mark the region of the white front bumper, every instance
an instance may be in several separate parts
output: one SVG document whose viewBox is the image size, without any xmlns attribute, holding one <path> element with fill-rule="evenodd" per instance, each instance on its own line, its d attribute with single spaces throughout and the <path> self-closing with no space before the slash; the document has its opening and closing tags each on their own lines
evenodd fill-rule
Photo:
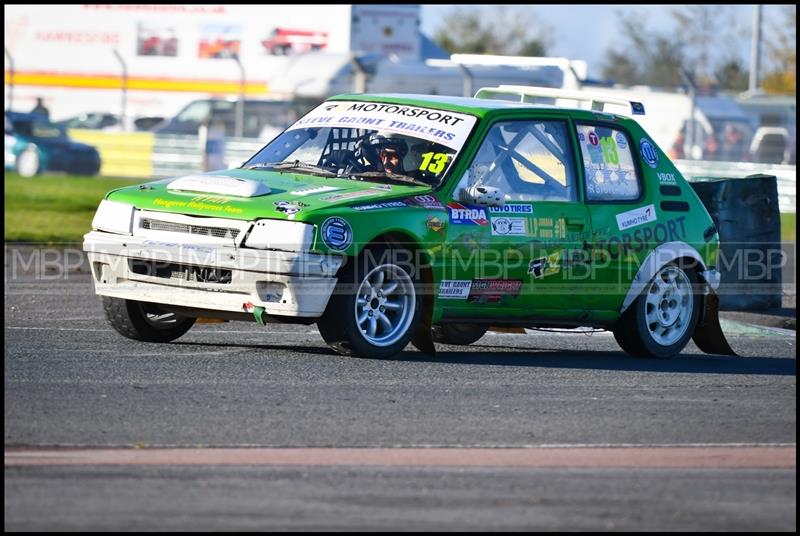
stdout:
<svg viewBox="0 0 800 536">
<path fill-rule="evenodd" d="M 165 242 L 140 237 L 93 231 L 85 234 L 83 248 L 88 253 L 97 295 L 155 303 L 229 312 L 252 312 L 255 306 L 264 307 L 266 314 L 299 317 L 318 317 L 323 313 L 337 281 L 335 275 L 344 257 L 307 253 L 252 249 L 230 246 Z"/>
</svg>

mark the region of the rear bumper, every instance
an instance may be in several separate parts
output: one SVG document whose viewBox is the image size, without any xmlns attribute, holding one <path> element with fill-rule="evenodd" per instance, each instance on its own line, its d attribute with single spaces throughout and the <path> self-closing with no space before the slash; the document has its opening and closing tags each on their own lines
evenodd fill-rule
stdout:
<svg viewBox="0 0 800 536">
<path fill-rule="evenodd" d="M 170 305 L 229 312 L 252 312 L 255 307 L 263 307 L 268 315 L 299 317 L 318 317 L 323 313 L 337 281 L 335 275 L 344 257 L 307 253 L 251 249 L 228 246 L 191 245 L 161 242 L 139 237 L 92 231 L 84 236 L 83 250 L 87 252 L 97 295 Z"/>
</svg>

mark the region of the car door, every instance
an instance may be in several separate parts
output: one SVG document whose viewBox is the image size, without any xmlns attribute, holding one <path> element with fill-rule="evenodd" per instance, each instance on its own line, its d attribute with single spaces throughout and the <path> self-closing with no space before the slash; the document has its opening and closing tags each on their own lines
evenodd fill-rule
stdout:
<svg viewBox="0 0 800 536">
<path fill-rule="evenodd" d="M 577 122 L 575 127 L 581 158 L 586 205 L 592 223 L 593 235 L 588 248 L 591 259 L 591 277 L 594 290 L 589 298 L 591 307 L 595 309 L 618 310 L 624 296 L 644 257 L 649 251 L 653 238 L 650 226 L 659 218 L 652 199 L 646 196 L 637 148 L 630 134 L 621 125 L 598 122 Z M 646 155 L 655 151 L 648 140 L 642 139 L 639 150 Z"/>
<path fill-rule="evenodd" d="M 580 235 L 591 231 L 587 210 L 580 200 L 575 159 L 576 149 L 570 133 L 572 129 L 565 119 L 532 118 L 497 121 L 490 127 L 468 169 L 457 186 L 448 204 L 449 220 L 445 257 L 447 264 L 438 295 L 445 316 L 478 318 L 569 317 L 580 304 L 570 292 L 565 292 L 570 255 L 567 239 L 577 243 Z M 503 197 L 503 206 L 491 208 L 474 204 L 476 187 L 497 193 Z"/>
</svg>

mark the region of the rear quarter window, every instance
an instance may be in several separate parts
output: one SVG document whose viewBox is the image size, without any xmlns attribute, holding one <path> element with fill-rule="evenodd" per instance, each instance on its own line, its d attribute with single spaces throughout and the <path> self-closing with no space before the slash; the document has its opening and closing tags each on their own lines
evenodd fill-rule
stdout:
<svg viewBox="0 0 800 536">
<path fill-rule="evenodd" d="M 638 176 L 631 147 L 630 139 L 623 131 L 604 125 L 577 124 L 577 129 L 586 185 L 586 197 L 588 201 L 629 201 L 638 199 L 641 194 L 641 182 Z"/>
</svg>

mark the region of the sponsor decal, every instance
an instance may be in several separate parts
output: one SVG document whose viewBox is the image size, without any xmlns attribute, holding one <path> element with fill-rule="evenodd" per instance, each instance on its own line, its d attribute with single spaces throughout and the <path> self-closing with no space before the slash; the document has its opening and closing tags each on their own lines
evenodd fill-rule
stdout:
<svg viewBox="0 0 800 536">
<path fill-rule="evenodd" d="M 519 296 L 522 285 L 522 280 L 473 280 L 470 289 L 467 300 L 469 302 L 477 302 L 482 303 L 497 302 L 504 298 L 515 298 Z"/>
<path fill-rule="evenodd" d="M 612 236 L 606 239 L 596 240 L 592 245 L 586 244 L 587 249 L 591 249 L 593 259 L 596 252 L 606 252 L 611 259 L 615 259 L 622 255 L 626 255 L 631 252 L 638 252 L 654 245 L 666 242 L 686 240 L 686 233 L 685 216 L 680 216 L 655 225 L 636 229 L 635 231 L 623 233 L 618 236 Z"/>
<path fill-rule="evenodd" d="M 638 208 L 616 215 L 619 230 L 624 230 L 651 222 L 656 220 L 657 218 L 654 205 L 652 204 L 647 206 Z"/>
<path fill-rule="evenodd" d="M 420 118 L 433 122 L 448 125 L 456 125 L 464 120 L 463 116 L 459 117 L 460 114 L 451 114 L 447 112 L 417 108 L 401 105 L 370 103 L 359 103 L 351 103 L 347 111 L 378 112 L 383 112 L 391 114 L 396 114 L 403 117 Z"/>
<path fill-rule="evenodd" d="M 322 201 L 326 201 L 331 202 L 362 197 L 376 195 L 376 192 L 368 190 L 361 190 L 359 191 L 354 191 L 328 195 L 318 198 Z"/>
<path fill-rule="evenodd" d="M 323 222 L 321 229 L 321 235 L 324 243 L 331 249 L 335 251 L 343 251 L 347 249 L 352 242 L 353 236 L 352 230 L 348 222 L 342 218 L 338 217 L 330 217 Z"/>
<path fill-rule="evenodd" d="M 308 206 L 307 204 L 299 202 L 289 201 L 277 201 L 273 203 L 276 207 L 276 210 L 280 212 L 284 212 L 290 219 L 303 208 Z"/>
<path fill-rule="evenodd" d="M 499 236 L 523 236 L 527 234 L 527 218 L 513 218 L 502 217 L 491 219 L 492 235 Z"/>
<path fill-rule="evenodd" d="M 533 214 L 533 209 L 532 205 L 528 204 L 511 204 L 507 203 L 500 207 L 490 207 L 488 211 L 492 214 Z"/>
<path fill-rule="evenodd" d="M 406 199 L 405 201 L 412 205 L 420 206 L 429 209 L 444 209 L 445 207 L 441 203 L 435 196 L 431 195 L 418 195 Z"/>
<path fill-rule="evenodd" d="M 626 149 L 627 147 L 627 142 L 626 138 L 624 134 L 620 132 L 617 132 L 615 136 L 616 142 L 617 142 L 617 146 L 621 149 Z"/>
<path fill-rule="evenodd" d="M 545 218 L 542 217 L 533 219 L 533 230 L 532 235 L 541 239 L 547 239 L 562 238 L 566 237 L 566 228 L 564 218 L 553 218 L 549 217 Z"/>
<path fill-rule="evenodd" d="M 469 295 L 472 283 L 472 280 L 442 280 L 440 284 L 439 294 L 439 298 L 444 299 L 459 299 L 466 300 Z"/>
<path fill-rule="evenodd" d="M 238 207 L 227 205 L 229 198 L 217 198 L 213 196 L 196 196 L 188 201 L 182 200 L 178 201 L 174 200 L 166 200 L 158 197 L 153 201 L 153 205 L 168 209 L 183 208 L 189 208 L 197 210 L 219 213 L 234 214 L 241 214 L 244 210 Z"/>
<path fill-rule="evenodd" d="M 444 235 L 444 224 L 440 218 L 436 216 L 429 216 L 426 222 L 426 226 L 428 229 L 441 235 Z"/>
<path fill-rule="evenodd" d="M 673 173 L 668 173 L 658 172 L 657 174 L 661 184 L 674 185 L 678 183 Z"/>
<path fill-rule="evenodd" d="M 587 148 L 591 163 L 597 165 L 601 168 L 605 166 L 605 159 L 602 147 L 598 144 L 586 146 Z M 590 136 L 595 133 L 591 132 Z"/>
<path fill-rule="evenodd" d="M 288 130 L 316 127 L 335 127 L 365 129 L 381 129 L 409 135 L 442 144 L 449 147 L 458 149 L 465 143 L 477 119 L 473 116 L 461 113 L 431 109 L 407 105 L 399 105 L 383 103 L 343 101 L 335 103 L 324 103 L 290 126 Z"/>
<path fill-rule="evenodd" d="M 317 187 L 311 187 L 293 191 L 290 192 L 290 194 L 298 196 L 302 196 L 315 194 L 338 190 L 340 189 L 339 187 L 327 186 L 321 186 Z"/>
<path fill-rule="evenodd" d="M 560 267 L 559 260 L 562 254 L 561 249 L 549 255 L 532 260 L 529 264 L 528 273 L 537 279 L 560 272 Z"/>
<path fill-rule="evenodd" d="M 489 223 L 485 208 L 476 206 L 465 205 L 455 202 L 449 202 L 448 207 L 451 224 L 465 225 L 472 225 L 487 226 Z"/>
<path fill-rule="evenodd" d="M 647 164 L 650 167 L 655 169 L 658 165 L 659 159 L 658 153 L 656 149 L 652 143 L 644 138 L 640 140 L 640 152 L 643 159 Z"/>
<path fill-rule="evenodd" d="M 389 208 L 399 208 L 408 206 L 405 201 L 400 200 L 396 201 L 389 201 L 357 206 L 352 207 L 354 210 L 361 211 Z"/>
<path fill-rule="evenodd" d="M 597 135 L 594 131 L 590 131 L 588 134 L 588 138 L 589 142 L 592 146 L 596 146 L 599 144 L 599 140 Z"/>
</svg>

